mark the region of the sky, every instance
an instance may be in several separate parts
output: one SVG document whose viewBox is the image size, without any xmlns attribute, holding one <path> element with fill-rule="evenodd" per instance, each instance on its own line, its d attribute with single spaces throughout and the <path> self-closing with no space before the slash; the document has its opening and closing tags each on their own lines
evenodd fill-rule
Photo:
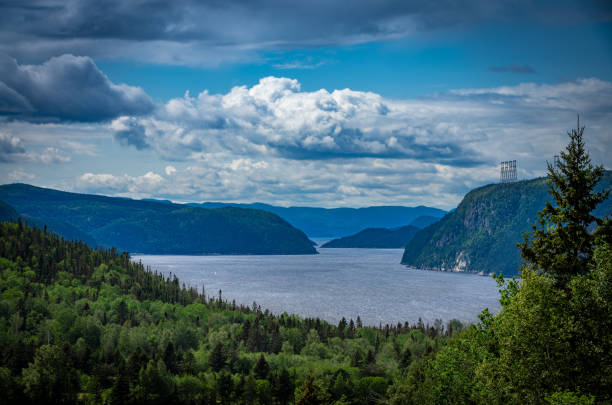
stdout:
<svg viewBox="0 0 612 405">
<path fill-rule="evenodd" d="M 499 181 L 499 161 L 516 160 L 519 180 L 545 175 L 546 165 L 567 144 L 567 132 L 576 126 L 578 113 L 593 163 L 612 169 L 612 3 L 608 1 L 357 1 L 233 1 L 68 0 L 54 1 L 7 0 L 0 3 L 0 184 L 19 182 L 70 191 L 136 198 L 167 199 L 178 202 L 226 201 L 326 207 L 388 205 L 427 205 L 451 210 L 470 189 Z"/>
</svg>

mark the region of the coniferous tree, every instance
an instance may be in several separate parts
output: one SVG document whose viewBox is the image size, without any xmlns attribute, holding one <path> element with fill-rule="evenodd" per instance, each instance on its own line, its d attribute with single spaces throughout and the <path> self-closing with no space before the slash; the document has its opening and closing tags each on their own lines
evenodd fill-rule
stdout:
<svg viewBox="0 0 612 405">
<path fill-rule="evenodd" d="M 253 371 L 257 379 L 266 379 L 269 373 L 270 369 L 270 367 L 265 358 L 263 354 L 261 354 L 257 362 L 254 367 Z"/>
<path fill-rule="evenodd" d="M 561 152 L 559 161 L 555 165 L 548 163 L 548 187 L 554 202 L 547 202 L 543 210 L 538 213 L 538 226 L 534 225 L 532 236 L 524 236 L 524 241 L 519 244 L 523 258 L 538 270 L 550 276 L 558 286 L 565 287 L 571 278 L 577 275 L 586 273 L 592 264 L 592 257 L 598 240 L 610 238 L 612 226 L 609 218 L 601 219 L 592 215 L 592 211 L 609 196 L 610 190 L 594 192 L 596 184 L 602 179 L 604 171 L 603 166 L 593 166 L 583 141 L 584 127 L 580 127 L 578 120 L 578 127 L 568 132 L 570 141 L 565 150 Z M 594 223 L 599 228 L 594 232 L 589 232 Z"/>
<path fill-rule="evenodd" d="M 213 371 L 218 372 L 224 368 L 226 363 L 226 358 L 223 347 L 222 343 L 217 343 L 211 352 L 209 361 L 211 367 Z"/>
<path fill-rule="evenodd" d="M 283 368 L 277 377 L 275 387 L 276 385 L 275 393 L 278 400 L 281 405 L 285 405 L 289 403 L 293 397 L 294 389 L 294 384 L 289 373 L 287 369 Z"/>
<path fill-rule="evenodd" d="M 320 386 L 316 383 L 314 373 L 310 372 L 307 376 L 301 388 L 301 392 L 299 396 L 296 401 L 296 405 L 319 405 L 324 403 L 324 394 Z"/>
</svg>

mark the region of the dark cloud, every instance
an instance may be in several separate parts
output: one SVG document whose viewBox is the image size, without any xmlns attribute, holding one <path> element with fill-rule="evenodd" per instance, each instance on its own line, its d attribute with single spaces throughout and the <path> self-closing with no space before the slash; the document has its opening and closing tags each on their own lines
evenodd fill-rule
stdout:
<svg viewBox="0 0 612 405">
<path fill-rule="evenodd" d="M 150 147 L 146 139 L 146 128 L 136 120 L 137 119 L 124 117 L 113 122 L 112 126 L 114 130 L 114 136 L 121 144 L 133 146 L 139 150 L 145 149 Z"/>
<path fill-rule="evenodd" d="M 536 72 L 531 66 L 527 65 L 522 65 L 515 63 L 508 66 L 490 66 L 487 70 L 491 72 L 502 73 L 508 72 L 512 73 L 525 74 L 532 74 Z"/>
<path fill-rule="evenodd" d="M 14 59 L 0 53 L 0 115 L 10 116 L 14 118 L 37 122 L 66 121 L 94 122 L 112 119 L 121 115 L 143 115 L 153 110 L 153 103 L 149 97 L 141 88 L 114 84 L 99 70 L 91 58 L 66 55 L 52 58 L 40 65 L 19 65 Z"/>
<path fill-rule="evenodd" d="M 572 2 L 551 2 L 470 0 L 461 2 L 446 0 L 434 2 L 428 0 L 406 1 L 401 0 L 357 1 L 325 0 L 296 1 L 266 0 L 241 1 L 237 0 L 217 1 L 176 0 L 170 3 L 153 0 L 133 1 L 119 0 L 70 0 L 53 2 L 38 0 L 17 0 L 0 3 L 0 49 L 25 60 L 32 60 L 62 53 L 81 53 L 93 56 L 119 56 L 134 59 L 160 60 L 176 64 L 206 63 L 210 55 L 202 50 L 213 50 L 227 60 L 233 58 L 227 52 L 293 47 L 328 46 L 376 41 L 406 36 L 421 32 L 479 23 L 485 21 L 538 19 L 549 23 L 557 21 L 609 20 L 611 16 L 609 2 L 598 1 Z M 181 56 L 188 51 L 199 50 L 202 56 L 197 61 L 198 55 Z"/>
</svg>

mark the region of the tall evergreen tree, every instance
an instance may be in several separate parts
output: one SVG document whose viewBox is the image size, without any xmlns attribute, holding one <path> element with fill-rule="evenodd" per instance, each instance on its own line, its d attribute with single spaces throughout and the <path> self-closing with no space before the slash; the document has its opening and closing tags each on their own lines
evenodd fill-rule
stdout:
<svg viewBox="0 0 612 405">
<path fill-rule="evenodd" d="M 223 347 L 222 343 L 217 343 L 211 352 L 209 362 L 211 367 L 213 371 L 218 372 L 224 368 L 226 363 L 226 358 Z"/>
<path fill-rule="evenodd" d="M 266 379 L 270 370 L 270 367 L 265 358 L 263 354 L 261 354 L 260 357 L 254 367 L 253 371 L 257 379 Z"/>
<path fill-rule="evenodd" d="M 592 264 L 592 257 L 598 241 L 604 238 L 609 239 L 612 232 L 610 218 L 602 219 L 592 216 L 592 211 L 609 196 L 610 190 L 594 191 L 596 184 L 603 178 L 604 166 L 593 166 L 583 141 L 584 127 L 580 127 L 579 120 L 577 128 L 568 132 L 570 141 L 565 150 L 561 152 L 559 161 L 554 164 L 547 163 L 549 190 L 554 202 L 547 202 L 543 210 L 538 213 L 537 225 L 533 226 L 532 236 L 525 236 L 520 246 L 522 257 L 536 269 L 550 276 L 557 286 L 565 287 L 573 276 L 586 273 Z M 594 232 L 589 232 L 594 223 L 598 229 Z"/>
</svg>

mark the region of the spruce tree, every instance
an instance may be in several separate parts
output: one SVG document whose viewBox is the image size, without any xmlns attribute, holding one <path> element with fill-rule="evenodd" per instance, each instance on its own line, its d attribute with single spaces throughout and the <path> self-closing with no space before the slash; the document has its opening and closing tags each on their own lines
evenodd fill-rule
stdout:
<svg viewBox="0 0 612 405">
<path fill-rule="evenodd" d="M 254 367 L 253 371 L 257 379 L 266 379 L 270 370 L 270 367 L 265 358 L 263 354 L 261 354 L 260 357 Z"/>
<path fill-rule="evenodd" d="M 222 343 L 217 343 L 211 352 L 209 362 L 211 367 L 213 371 L 218 372 L 225 367 L 226 362 L 226 358 L 223 347 Z"/>
<path fill-rule="evenodd" d="M 593 166 L 583 141 L 584 127 L 580 127 L 579 120 L 577 127 L 568 133 L 570 141 L 565 150 L 561 152 L 559 161 L 554 164 L 547 163 L 549 191 L 554 201 L 546 203 L 545 207 L 538 214 L 537 224 L 533 226 L 533 234 L 524 236 L 524 241 L 519 244 L 523 258 L 535 268 L 552 278 L 557 286 L 564 288 L 574 276 L 586 273 L 592 264 L 593 253 L 599 240 L 603 238 L 609 239 L 610 231 L 610 220 L 597 218 L 591 212 L 608 197 L 610 190 L 595 191 L 595 185 L 603 178 L 604 170 L 602 166 Z M 589 232 L 593 226 L 597 227 L 596 232 Z"/>
</svg>

